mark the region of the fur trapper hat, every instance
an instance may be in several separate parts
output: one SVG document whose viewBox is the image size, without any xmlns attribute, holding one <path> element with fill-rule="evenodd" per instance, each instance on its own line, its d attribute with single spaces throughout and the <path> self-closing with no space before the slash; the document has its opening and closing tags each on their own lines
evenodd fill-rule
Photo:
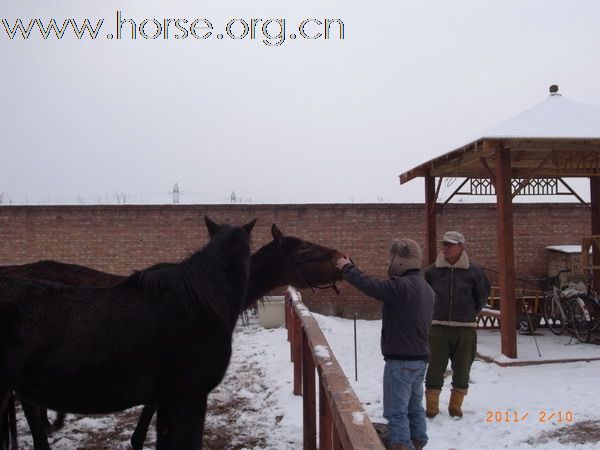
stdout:
<svg viewBox="0 0 600 450">
<path fill-rule="evenodd" d="M 421 268 L 423 255 L 421 248 L 414 240 L 405 238 L 403 239 L 396 239 L 392 241 L 390 248 L 390 255 L 391 259 L 388 271 L 388 276 L 400 276 L 408 270 Z"/>
</svg>

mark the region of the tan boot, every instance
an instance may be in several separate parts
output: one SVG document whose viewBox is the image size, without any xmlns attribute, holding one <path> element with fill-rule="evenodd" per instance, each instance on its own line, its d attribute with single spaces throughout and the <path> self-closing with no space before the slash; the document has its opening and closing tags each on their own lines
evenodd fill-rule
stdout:
<svg viewBox="0 0 600 450">
<path fill-rule="evenodd" d="M 425 393 L 426 401 L 426 417 L 432 418 L 439 414 L 439 398 L 441 391 L 440 389 L 426 389 Z"/>
<path fill-rule="evenodd" d="M 461 409 L 464 397 L 467 393 L 467 389 L 451 388 L 451 395 L 449 404 L 448 409 L 450 416 L 455 417 L 463 417 L 462 409 Z"/>
</svg>

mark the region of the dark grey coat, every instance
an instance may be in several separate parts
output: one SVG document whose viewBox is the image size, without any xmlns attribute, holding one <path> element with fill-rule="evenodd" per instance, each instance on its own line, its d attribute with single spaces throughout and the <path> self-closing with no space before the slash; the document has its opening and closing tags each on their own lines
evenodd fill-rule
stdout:
<svg viewBox="0 0 600 450">
<path fill-rule="evenodd" d="M 464 250 L 460 259 L 454 266 L 450 266 L 440 254 L 435 264 L 429 267 L 425 273 L 425 278 L 434 290 L 437 298 L 433 319 L 434 324 L 454 326 L 476 326 L 476 316 L 486 304 L 490 289 L 490 284 L 482 268 L 470 262 Z"/>
<path fill-rule="evenodd" d="M 347 264 L 343 269 L 343 275 L 345 280 L 370 297 L 383 302 L 381 342 L 381 351 L 386 359 L 419 360 L 428 361 L 430 352 L 428 335 L 431 324 L 435 298 L 435 294 L 418 270 L 410 270 L 398 277 L 394 276 L 386 280 L 380 280 L 365 274 L 351 264 Z"/>
</svg>

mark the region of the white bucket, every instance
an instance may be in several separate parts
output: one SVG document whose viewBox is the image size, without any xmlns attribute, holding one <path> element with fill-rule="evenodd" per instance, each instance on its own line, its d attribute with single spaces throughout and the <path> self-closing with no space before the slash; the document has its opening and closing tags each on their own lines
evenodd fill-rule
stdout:
<svg viewBox="0 0 600 450">
<path fill-rule="evenodd" d="M 275 328 L 283 326 L 285 321 L 285 296 L 265 296 L 258 303 L 258 308 L 259 324 L 264 328 Z"/>
</svg>

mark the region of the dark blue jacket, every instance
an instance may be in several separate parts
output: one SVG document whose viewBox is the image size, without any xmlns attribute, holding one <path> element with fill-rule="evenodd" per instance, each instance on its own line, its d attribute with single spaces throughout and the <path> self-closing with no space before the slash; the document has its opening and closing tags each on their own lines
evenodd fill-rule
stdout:
<svg viewBox="0 0 600 450">
<path fill-rule="evenodd" d="M 343 269 L 344 279 L 368 296 L 383 302 L 382 318 L 381 349 L 385 359 L 417 360 L 428 361 L 430 352 L 428 335 L 431 325 L 435 299 L 435 293 L 424 279 L 419 270 L 409 270 L 401 276 L 383 280 L 368 276 L 351 264 L 347 264 Z"/>
</svg>

